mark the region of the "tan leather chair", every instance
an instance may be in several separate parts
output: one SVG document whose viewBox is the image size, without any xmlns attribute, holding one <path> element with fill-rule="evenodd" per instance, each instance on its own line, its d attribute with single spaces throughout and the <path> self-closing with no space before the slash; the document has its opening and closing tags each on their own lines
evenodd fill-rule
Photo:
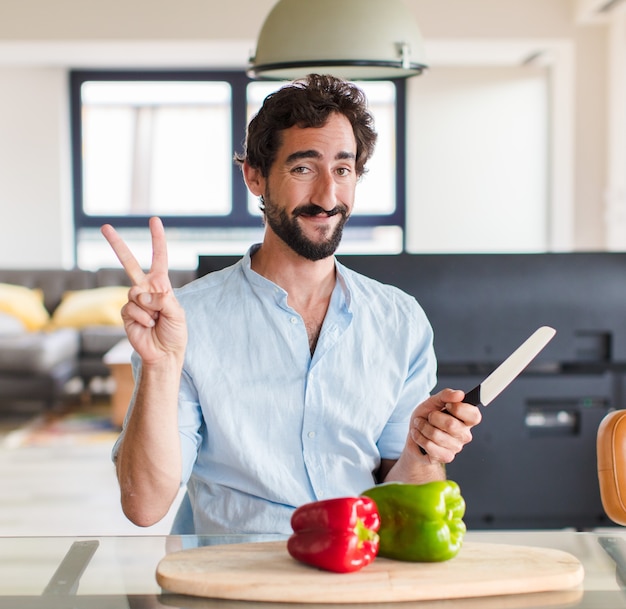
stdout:
<svg viewBox="0 0 626 609">
<path fill-rule="evenodd" d="M 608 517 L 617 524 L 626 525 L 626 410 L 618 410 L 608 413 L 601 422 L 597 434 L 597 466 L 601 499 L 603 507 Z"/>
</svg>

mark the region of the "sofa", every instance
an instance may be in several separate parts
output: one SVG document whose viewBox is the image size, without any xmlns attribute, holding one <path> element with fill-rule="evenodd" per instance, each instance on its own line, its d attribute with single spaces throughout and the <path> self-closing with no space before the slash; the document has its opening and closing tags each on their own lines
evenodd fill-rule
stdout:
<svg viewBox="0 0 626 609">
<path fill-rule="evenodd" d="M 122 268 L 94 270 L 76 269 L 0 269 L 0 410 L 50 410 L 62 406 L 67 395 L 69 382 L 80 386 L 82 395 L 89 392 L 95 379 L 106 379 L 110 372 L 103 360 L 103 355 L 125 337 L 120 314 L 121 307 L 126 300 L 129 282 Z M 196 270 L 172 270 L 170 276 L 173 286 L 178 287 L 196 278 Z"/>
</svg>

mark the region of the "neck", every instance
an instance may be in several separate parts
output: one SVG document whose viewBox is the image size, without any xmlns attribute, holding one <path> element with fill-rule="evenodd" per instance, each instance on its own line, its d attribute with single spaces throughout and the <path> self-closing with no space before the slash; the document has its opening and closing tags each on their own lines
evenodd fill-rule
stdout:
<svg viewBox="0 0 626 609">
<path fill-rule="evenodd" d="M 321 300 L 328 302 L 335 286 L 335 264 L 334 257 L 330 256 L 322 260 L 312 261 L 297 254 L 283 242 L 266 236 L 261 246 L 254 255 L 251 262 L 252 269 L 259 274 L 275 283 L 287 291 L 290 305 L 300 312 L 300 307 L 305 307 Z"/>
</svg>

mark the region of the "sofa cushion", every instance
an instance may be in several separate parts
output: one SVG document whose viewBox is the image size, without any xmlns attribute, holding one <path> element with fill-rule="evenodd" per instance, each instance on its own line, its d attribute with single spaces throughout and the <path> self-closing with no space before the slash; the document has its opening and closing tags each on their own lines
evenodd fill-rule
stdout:
<svg viewBox="0 0 626 609">
<path fill-rule="evenodd" d="M 0 336 L 0 371 L 14 371 L 22 373 L 44 373 L 49 371 L 61 362 L 78 358 L 79 348 L 79 335 L 78 330 L 67 328 L 51 332 L 31 332 L 4 336 Z"/>
<path fill-rule="evenodd" d="M 110 286 L 67 292 L 63 297 L 61 302 L 53 314 L 51 320 L 51 327 L 57 328 L 64 327 L 82 328 L 95 325 L 122 326 L 121 309 L 128 299 L 128 287 L 122 286 Z"/>
<path fill-rule="evenodd" d="M 49 321 L 49 314 L 44 306 L 43 295 L 42 291 L 38 289 L 31 289 L 23 286 L 4 283 L 0 283 L 0 312 L 13 316 L 20 320 L 26 329 L 30 331 L 41 330 Z"/>
<path fill-rule="evenodd" d="M 87 326 L 81 329 L 81 352 L 85 354 L 101 356 L 126 337 L 126 333 L 123 327 L 119 326 L 112 326 L 96 325 L 94 326 Z"/>
</svg>

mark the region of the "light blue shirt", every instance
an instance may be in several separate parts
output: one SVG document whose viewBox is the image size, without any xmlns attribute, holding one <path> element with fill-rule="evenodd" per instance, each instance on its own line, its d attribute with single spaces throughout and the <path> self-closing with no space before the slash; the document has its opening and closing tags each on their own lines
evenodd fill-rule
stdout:
<svg viewBox="0 0 626 609">
<path fill-rule="evenodd" d="M 213 272 L 176 291 L 186 314 L 189 336 L 179 397 L 179 425 L 183 458 L 182 482 L 186 484 L 193 511 L 193 525 L 188 503 L 184 503 L 174 525 L 174 533 L 291 533 L 290 518 L 294 508 L 304 503 L 333 497 L 357 495 L 375 484 L 374 474 L 382 459 L 397 459 L 405 444 L 412 410 L 429 395 L 435 384 L 436 367 L 431 326 L 415 299 L 395 288 L 357 274 L 337 262 L 337 281 L 313 356 L 310 352 L 308 337 L 302 318 L 288 303 L 287 292 L 249 268 L 254 246 L 239 263 L 221 271 Z"/>
</svg>

